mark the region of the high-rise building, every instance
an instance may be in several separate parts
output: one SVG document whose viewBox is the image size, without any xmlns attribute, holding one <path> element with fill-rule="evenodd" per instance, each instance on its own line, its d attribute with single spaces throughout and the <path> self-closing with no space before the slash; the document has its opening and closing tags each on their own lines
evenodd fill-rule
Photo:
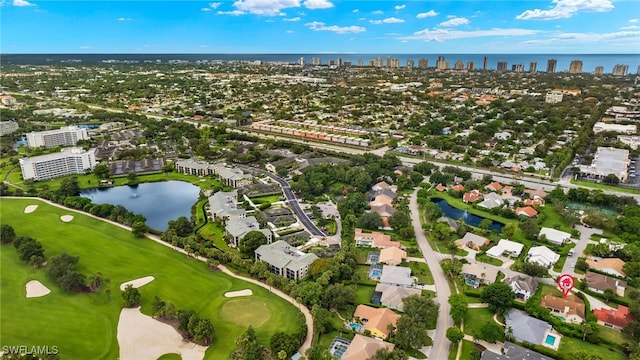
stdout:
<svg viewBox="0 0 640 360">
<path fill-rule="evenodd" d="M 341 56 L 340 58 L 339 56 L 337 65 L 339 66 L 343 66 L 343 60 Z"/>
<path fill-rule="evenodd" d="M 614 66 L 612 73 L 612 75 L 617 76 L 624 76 L 627 74 L 628 70 L 628 65 L 622 64 L 618 64 Z"/>
<path fill-rule="evenodd" d="M 550 73 L 554 73 L 556 72 L 557 60 L 555 59 L 549 59 L 547 63 L 547 68 L 546 72 Z"/>
<path fill-rule="evenodd" d="M 529 72 L 531 73 L 535 73 L 537 70 L 537 62 L 533 61 L 531 62 L 530 63 Z"/>
<path fill-rule="evenodd" d="M 359 60 L 358 58 L 357 65 L 357 66 L 361 67 L 364 66 L 363 60 L 361 57 Z"/>
<path fill-rule="evenodd" d="M 437 61 L 436 64 L 436 69 L 439 70 L 446 70 L 450 67 L 449 66 L 448 62 L 446 62 L 444 56 L 439 56 Z"/>
<path fill-rule="evenodd" d="M 474 71 L 475 69 L 475 65 L 473 61 L 468 61 L 467 64 L 467 70 L 470 71 Z"/>
<path fill-rule="evenodd" d="M 345 67 L 351 67 L 352 64 L 351 61 L 344 61 L 343 64 Z"/>
<path fill-rule="evenodd" d="M 304 66 L 305 64 L 305 59 L 304 57 L 300 57 L 298 62 L 300 66 Z"/>
<path fill-rule="evenodd" d="M 637 73 L 635 74 L 640 75 L 640 64 L 637 69 Z"/>
<path fill-rule="evenodd" d="M 391 66 L 392 64 L 392 60 L 391 56 L 388 55 L 386 59 L 386 67 L 393 67 Z"/>
<path fill-rule="evenodd" d="M 604 71 L 604 67 L 602 66 L 596 66 L 594 71 L 594 75 L 600 76 L 603 75 Z"/>
<path fill-rule="evenodd" d="M 512 72 L 523 72 L 524 70 L 524 64 L 513 64 L 512 67 Z"/>
<path fill-rule="evenodd" d="M 499 61 L 497 64 L 497 71 L 499 72 L 503 72 L 507 71 L 507 62 L 503 61 Z"/>
<path fill-rule="evenodd" d="M 575 74 L 580 73 L 582 73 L 582 69 L 583 63 L 581 60 L 574 60 L 570 62 L 569 73 Z"/>
<path fill-rule="evenodd" d="M 400 60 L 397 58 L 392 58 L 390 61 L 390 67 L 393 68 L 399 68 L 400 66 Z"/>
<path fill-rule="evenodd" d="M 312 63 L 314 66 L 318 66 L 321 65 L 321 59 L 317 57 L 313 57 L 315 58 L 312 58 Z"/>
<path fill-rule="evenodd" d="M 488 66 L 488 57 L 486 56 L 484 56 L 483 61 L 483 70 L 486 71 Z"/>
<path fill-rule="evenodd" d="M 406 68 L 408 69 L 412 69 L 414 66 L 414 60 L 412 59 L 408 59 L 406 63 Z"/>
<path fill-rule="evenodd" d="M 428 65 L 428 60 L 425 58 L 421 58 L 420 60 L 419 58 L 418 67 L 421 69 L 427 69 Z"/>
<path fill-rule="evenodd" d="M 96 164 L 95 153 L 96 149 L 90 149 L 86 152 L 81 148 L 65 148 L 60 152 L 19 159 L 19 162 L 24 180 L 35 180 L 35 181 L 55 178 L 68 175 L 77 174 L 83 174 L 88 171 L 92 171 Z"/>
<path fill-rule="evenodd" d="M 336 65 L 336 61 L 332 59 L 328 60 L 328 65 L 330 66 L 334 66 Z"/>
<path fill-rule="evenodd" d="M 458 59 L 455 63 L 454 66 L 454 70 L 464 70 L 464 64 L 462 60 Z"/>
<path fill-rule="evenodd" d="M 28 146 L 32 148 L 41 147 L 46 148 L 50 148 L 58 146 L 75 146 L 79 140 L 88 140 L 87 129 L 74 126 L 69 126 L 67 127 L 62 127 L 58 129 L 38 132 L 32 132 L 26 134 Z"/>
</svg>

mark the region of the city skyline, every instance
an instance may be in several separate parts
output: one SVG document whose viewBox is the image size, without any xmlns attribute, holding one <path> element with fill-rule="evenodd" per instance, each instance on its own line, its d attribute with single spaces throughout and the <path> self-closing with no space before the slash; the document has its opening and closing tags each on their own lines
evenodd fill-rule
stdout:
<svg viewBox="0 0 640 360">
<path fill-rule="evenodd" d="M 1 10 L 2 30 L 0 52 L 5 53 L 311 53 L 420 53 L 530 53 L 567 54 L 584 52 L 634 54 L 640 53 L 640 5 L 633 1 L 585 0 L 420 2 L 412 1 L 380 1 L 376 2 L 313 0 L 245 0 L 212 2 L 202 1 L 175 2 L 169 1 L 93 1 L 89 2 L 69 1 L 3 0 Z"/>
</svg>

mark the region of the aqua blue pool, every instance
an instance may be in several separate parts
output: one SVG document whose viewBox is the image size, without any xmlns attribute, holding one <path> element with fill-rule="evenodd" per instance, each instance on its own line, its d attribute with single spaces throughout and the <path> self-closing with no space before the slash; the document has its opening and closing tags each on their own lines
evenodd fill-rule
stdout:
<svg viewBox="0 0 640 360">
<path fill-rule="evenodd" d="M 362 325 L 354 323 L 352 323 L 351 325 L 350 323 L 350 328 L 351 326 L 352 330 L 360 332 L 362 329 Z"/>
<path fill-rule="evenodd" d="M 382 270 L 376 269 L 374 269 L 370 271 L 370 278 L 375 279 L 379 279 L 381 275 Z"/>
<path fill-rule="evenodd" d="M 550 334 L 549 333 L 546 337 L 545 342 L 547 345 L 554 346 L 556 341 L 556 337 Z"/>
</svg>

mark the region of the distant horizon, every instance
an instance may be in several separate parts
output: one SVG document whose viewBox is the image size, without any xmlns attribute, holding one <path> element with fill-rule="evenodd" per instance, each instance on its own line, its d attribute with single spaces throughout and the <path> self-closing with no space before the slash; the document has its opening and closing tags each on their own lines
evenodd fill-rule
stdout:
<svg viewBox="0 0 640 360">
<path fill-rule="evenodd" d="M 436 55 L 561 55 L 565 56 L 572 55 L 627 55 L 636 55 L 640 56 L 640 51 L 636 53 L 609 53 L 605 52 L 597 53 L 561 53 L 539 52 L 524 53 L 516 52 L 490 53 L 474 52 L 386 52 L 382 51 L 380 52 L 74 52 L 48 52 L 50 53 L 39 52 L 4 53 L 0 52 L 0 56 L 7 55 L 237 55 L 297 55 L 301 54 L 318 55 L 346 54 L 351 55 L 378 55 L 382 54 L 395 55 L 419 55 L 423 54 Z"/>
</svg>

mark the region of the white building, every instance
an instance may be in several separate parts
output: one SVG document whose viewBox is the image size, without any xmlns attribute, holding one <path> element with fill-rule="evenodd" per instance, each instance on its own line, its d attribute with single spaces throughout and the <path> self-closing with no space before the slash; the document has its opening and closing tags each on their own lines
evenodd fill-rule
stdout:
<svg viewBox="0 0 640 360">
<path fill-rule="evenodd" d="M 620 133 L 633 134 L 637 133 L 637 126 L 635 125 L 611 124 L 613 123 L 596 122 L 593 127 L 594 134 L 598 134 L 598 133 L 607 131 Z"/>
<path fill-rule="evenodd" d="M 256 249 L 255 254 L 256 261 L 265 261 L 269 266 L 270 271 L 276 274 L 292 280 L 298 280 L 303 278 L 307 275 L 309 267 L 318 257 L 314 254 L 303 253 L 293 248 L 284 241 L 280 240 L 267 245 L 262 245 Z"/>
<path fill-rule="evenodd" d="M 527 261 L 530 263 L 536 263 L 547 268 L 553 266 L 560 259 L 560 255 L 557 254 L 548 248 L 544 246 L 532 246 L 527 255 Z"/>
<path fill-rule="evenodd" d="M 15 121 L 0 121 L 0 136 L 11 134 L 17 130 L 19 126 L 18 125 Z"/>
<path fill-rule="evenodd" d="M 558 91 L 552 91 L 548 93 L 547 93 L 545 98 L 545 102 L 553 104 L 562 102 L 563 98 L 563 93 Z"/>
<path fill-rule="evenodd" d="M 570 241 L 571 234 L 566 232 L 557 230 L 552 228 L 542 227 L 538 235 L 538 239 L 542 239 L 543 234 L 549 242 L 556 245 L 561 245 L 566 242 Z"/>
<path fill-rule="evenodd" d="M 28 145 L 31 148 L 43 147 L 44 148 L 50 148 L 58 146 L 75 146 L 79 140 L 85 140 L 89 139 L 86 129 L 75 126 L 69 126 L 67 127 L 61 127 L 60 129 L 37 132 L 26 133 Z"/>
<path fill-rule="evenodd" d="M 617 176 L 620 181 L 626 181 L 628 174 L 628 167 L 630 163 L 629 154 L 628 150 L 609 147 L 598 147 L 597 151 L 594 157 L 591 165 L 579 165 L 580 173 L 595 178 L 603 178 L 610 174 Z"/>
<path fill-rule="evenodd" d="M 68 175 L 77 174 L 83 174 L 92 171 L 96 164 L 95 155 L 96 148 L 85 151 L 81 148 L 64 148 L 61 152 L 26 158 L 19 159 L 22 175 L 24 180 L 35 180 L 35 181 L 55 178 Z"/>
<path fill-rule="evenodd" d="M 627 145 L 633 149 L 638 149 L 639 146 L 640 148 L 640 136 L 618 135 L 617 139 L 622 143 L 626 145 Z"/>
<path fill-rule="evenodd" d="M 497 245 L 486 251 L 486 254 L 491 257 L 497 258 L 501 256 L 507 256 L 517 258 L 521 253 L 523 249 L 524 245 L 510 240 L 501 239 Z"/>
</svg>

